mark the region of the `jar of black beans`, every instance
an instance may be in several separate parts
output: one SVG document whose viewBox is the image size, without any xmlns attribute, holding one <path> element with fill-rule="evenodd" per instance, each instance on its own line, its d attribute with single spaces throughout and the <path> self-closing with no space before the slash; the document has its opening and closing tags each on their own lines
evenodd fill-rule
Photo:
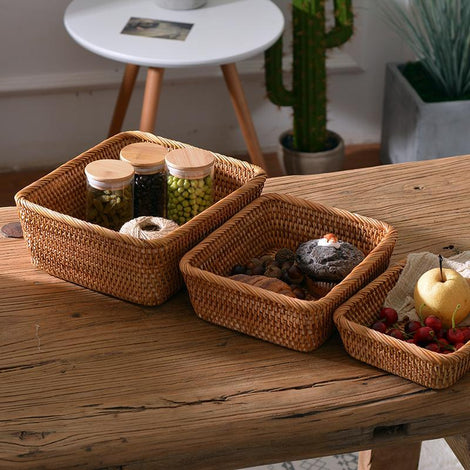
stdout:
<svg viewBox="0 0 470 470">
<path fill-rule="evenodd" d="M 120 155 L 120 159 L 129 163 L 134 167 L 135 174 L 134 179 L 134 217 L 147 216 L 164 217 L 166 214 L 166 178 L 165 159 L 168 149 L 155 143 L 145 142 L 141 142 L 128 145 L 121 150 Z"/>
<path fill-rule="evenodd" d="M 86 221 L 117 231 L 119 231 L 122 225 L 133 218 L 133 187 L 134 169 L 130 164 L 116 159 L 101 159 L 88 164 L 85 169 L 85 173 L 87 178 Z"/>
<path fill-rule="evenodd" d="M 215 159 L 214 155 L 210 152 L 205 150 L 194 148 L 183 148 L 175 150 L 169 152 L 166 157 L 166 162 L 168 174 L 167 185 L 168 198 L 167 213 L 167 218 L 172 220 L 181 225 L 200 213 L 214 203 L 213 182 L 213 167 Z"/>
</svg>

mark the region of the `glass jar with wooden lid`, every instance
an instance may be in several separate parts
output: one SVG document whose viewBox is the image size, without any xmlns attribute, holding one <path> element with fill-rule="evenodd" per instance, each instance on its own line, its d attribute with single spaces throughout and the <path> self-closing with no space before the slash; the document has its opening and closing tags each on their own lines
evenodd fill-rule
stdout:
<svg viewBox="0 0 470 470">
<path fill-rule="evenodd" d="M 134 168 L 128 163 L 123 161 L 112 159 L 103 159 L 90 162 L 85 169 L 87 180 L 86 220 L 110 229 L 118 231 L 124 223 L 133 218 L 133 188 Z"/>
<path fill-rule="evenodd" d="M 167 217 L 181 225 L 197 215 L 212 204 L 214 200 L 213 187 L 213 177 L 215 156 L 210 152 L 205 150 L 194 148 L 183 148 L 170 151 L 165 157 L 168 174 L 167 181 L 168 196 L 167 213 Z"/>
<path fill-rule="evenodd" d="M 166 177 L 165 156 L 169 150 L 165 147 L 155 143 L 147 142 L 139 142 L 128 145 L 121 149 L 120 155 L 120 159 L 132 165 L 134 169 L 134 217 L 149 216 L 164 217 L 166 214 Z"/>
</svg>

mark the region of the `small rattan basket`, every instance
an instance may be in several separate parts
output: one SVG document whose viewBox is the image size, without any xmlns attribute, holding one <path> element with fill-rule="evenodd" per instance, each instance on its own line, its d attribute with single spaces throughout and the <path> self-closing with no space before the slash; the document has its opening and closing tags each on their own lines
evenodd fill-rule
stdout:
<svg viewBox="0 0 470 470">
<path fill-rule="evenodd" d="M 386 269 L 396 241 L 396 232 L 389 224 L 286 195 L 268 194 L 256 199 L 182 258 L 180 268 L 189 292 L 191 302 L 198 316 L 210 322 L 292 349 L 307 352 L 318 348 L 329 336 L 333 329 L 333 312 L 340 304 Z M 227 278 L 233 266 L 284 247 L 295 251 L 301 242 L 322 237 L 326 232 L 334 232 L 339 238 L 355 245 L 365 253 L 366 257 L 351 273 L 320 300 L 310 301 L 292 298 Z"/>
<path fill-rule="evenodd" d="M 423 386 L 435 389 L 442 389 L 451 386 L 469 370 L 470 364 L 470 342 L 455 352 L 445 355 L 431 351 L 381 333 L 367 327 L 377 320 L 378 314 L 389 292 L 395 286 L 406 262 L 402 262 L 389 269 L 337 309 L 334 315 L 334 322 L 341 336 L 346 351 L 353 357 L 363 362 L 412 381 Z"/>
<path fill-rule="evenodd" d="M 117 134 L 71 160 L 16 194 L 15 198 L 25 238 L 31 254 L 33 264 L 54 276 L 121 299 L 144 305 L 160 305 L 184 285 L 177 265 L 183 254 L 261 194 L 267 174 L 261 168 L 237 159 L 215 154 L 214 175 L 214 197 L 216 202 L 209 208 L 165 237 L 153 240 L 143 240 L 113 231 L 85 221 L 86 180 L 84 169 L 87 164 L 98 159 L 119 159 L 120 150 L 125 146 L 137 142 L 154 142 L 172 149 L 190 146 L 179 142 L 136 131 Z"/>
</svg>

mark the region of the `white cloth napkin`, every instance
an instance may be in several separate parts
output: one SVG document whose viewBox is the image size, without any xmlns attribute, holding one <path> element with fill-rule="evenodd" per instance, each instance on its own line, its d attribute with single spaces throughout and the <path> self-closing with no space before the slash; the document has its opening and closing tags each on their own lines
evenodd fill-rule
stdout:
<svg viewBox="0 0 470 470">
<path fill-rule="evenodd" d="M 384 303 L 385 306 L 394 308 L 397 312 L 400 321 L 407 315 L 411 320 L 419 320 L 418 316 L 415 310 L 413 295 L 415 285 L 421 275 L 428 270 L 439 267 L 439 262 L 438 255 L 427 252 L 409 254 L 404 268 L 395 286 L 389 293 Z M 465 251 L 449 258 L 443 258 L 443 267 L 453 269 L 458 272 L 464 277 L 470 279 L 470 251 Z M 470 315 L 468 315 L 460 325 L 470 325 Z"/>
</svg>

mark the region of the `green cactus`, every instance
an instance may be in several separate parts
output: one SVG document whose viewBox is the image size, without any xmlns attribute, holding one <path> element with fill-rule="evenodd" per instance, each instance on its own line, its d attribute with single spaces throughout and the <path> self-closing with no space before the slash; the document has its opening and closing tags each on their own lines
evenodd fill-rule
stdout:
<svg viewBox="0 0 470 470">
<path fill-rule="evenodd" d="M 334 26 L 327 32 L 325 21 L 325 0 L 292 0 L 293 53 L 292 89 L 288 90 L 283 83 L 282 72 L 283 36 L 265 52 L 265 77 L 268 96 L 273 103 L 280 106 L 292 106 L 294 117 L 294 149 L 306 152 L 318 152 L 326 149 L 327 136 L 326 123 L 326 49 L 342 45 L 351 37 L 353 30 L 353 17 L 351 5 L 351 0 L 334 0 Z"/>
</svg>

